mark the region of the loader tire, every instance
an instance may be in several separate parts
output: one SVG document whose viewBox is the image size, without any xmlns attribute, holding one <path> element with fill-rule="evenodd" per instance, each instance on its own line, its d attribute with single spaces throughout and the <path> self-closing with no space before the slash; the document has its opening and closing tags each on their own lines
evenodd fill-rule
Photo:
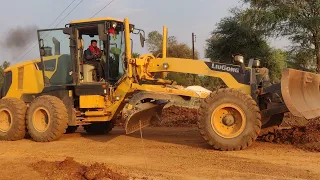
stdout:
<svg viewBox="0 0 320 180">
<path fill-rule="evenodd" d="M 79 126 L 80 125 L 68 125 L 67 129 L 66 130 L 65 134 L 70 134 L 75 133 Z M 76 122 L 76 115 L 75 111 L 72 110 L 72 113 L 68 115 L 73 117 L 71 117 L 72 118 L 72 122 Z M 70 120 L 70 116 L 69 118 Z"/>
<path fill-rule="evenodd" d="M 252 98 L 252 97 L 238 90 L 227 88 L 225 89 L 220 89 L 212 93 L 202 102 L 198 111 L 198 125 L 202 136 L 214 149 L 219 150 L 226 151 L 241 150 L 246 148 L 252 144 L 257 138 L 261 128 L 261 117 L 259 109 L 256 103 Z"/>
<path fill-rule="evenodd" d="M 6 98 L 0 100 L 0 140 L 13 141 L 19 140 L 24 138 L 26 131 L 25 119 L 27 107 L 25 103 L 22 100 L 14 98 Z"/>
<path fill-rule="evenodd" d="M 32 102 L 27 112 L 27 128 L 29 133 L 33 140 L 40 142 L 49 142 L 57 140 L 66 132 L 68 116 L 66 107 L 60 99 L 56 97 L 48 95 L 44 95 L 37 98 Z"/>
<path fill-rule="evenodd" d="M 114 122 L 112 121 L 107 121 L 109 122 L 105 122 L 93 123 L 92 124 L 83 126 L 84 129 L 88 134 L 95 135 L 107 134 L 108 133 L 112 130 L 114 126 Z"/>
</svg>

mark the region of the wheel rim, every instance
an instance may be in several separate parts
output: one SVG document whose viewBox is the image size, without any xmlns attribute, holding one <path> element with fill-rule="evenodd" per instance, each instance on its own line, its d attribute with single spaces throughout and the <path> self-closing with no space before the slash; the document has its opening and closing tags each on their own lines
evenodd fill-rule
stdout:
<svg viewBox="0 0 320 180">
<path fill-rule="evenodd" d="M 12 125 L 12 115 L 9 109 L 5 108 L 1 108 L 3 109 L 0 109 L 0 130 L 1 132 L 5 132 L 9 131 Z"/>
<path fill-rule="evenodd" d="M 39 132 L 44 132 L 48 129 L 50 122 L 50 115 L 47 109 L 43 108 L 44 107 L 39 107 L 34 111 L 32 121 L 33 127 Z"/>
<path fill-rule="evenodd" d="M 216 108 L 212 114 L 211 119 L 211 124 L 214 131 L 220 136 L 224 138 L 232 138 L 236 137 L 242 133 L 245 128 L 246 124 L 246 117 L 243 111 L 239 106 L 232 104 L 222 104 Z"/>
</svg>

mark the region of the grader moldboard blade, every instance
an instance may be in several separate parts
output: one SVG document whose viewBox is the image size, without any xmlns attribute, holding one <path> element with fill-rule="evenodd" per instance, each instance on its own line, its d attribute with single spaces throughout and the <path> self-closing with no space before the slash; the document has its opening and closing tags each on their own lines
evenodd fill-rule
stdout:
<svg viewBox="0 0 320 180">
<path fill-rule="evenodd" d="M 291 113 L 295 116 L 299 117 L 303 117 L 309 119 L 315 118 L 320 116 L 320 75 L 313 73 L 292 69 L 286 69 L 282 72 L 281 87 L 282 95 L 286 105 Z"/>
<path fill-rule="evenodd" d="M 142 128 L 146 127 L 150 125 L 152 120 L 159 120 L 163 108 L 166 104 L 167 103 L 163 103 L 157 104 L 148 102 L 146 103 L 139 104 L 135 106 L 130 110 L 127 111 L 128 116 L 126 118 L 125 126 L 126 134 L 129 134 L 134 132 Z"/>
</svg>

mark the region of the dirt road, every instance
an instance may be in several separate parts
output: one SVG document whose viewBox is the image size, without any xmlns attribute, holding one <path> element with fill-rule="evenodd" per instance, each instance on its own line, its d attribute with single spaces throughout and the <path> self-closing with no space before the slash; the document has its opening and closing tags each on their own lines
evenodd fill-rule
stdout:
<svg viewBox="0 0 320 180">
<path fill-rule="evenodd" d="M 146 128 L 143 132 L 144 139 L 142 142 L 139 132 L 129 136 L 124 135 L 124 131 L 119 128 L 115 128 L 109 135 L 95 136 L 90 136 L 80 131 L 74 134 L 64 135 L 61 140 L 49 143 L 37 143 L 27 139 L 14 142 L 0 142 L 0 179 L 44 179 L 46 175 L 34 169 L 33 164 L 41 160 L 50 161 L 61 161 L 68 157 L 73 157 L 76 161 L 86 165 L 94 164 L 95 162 L 104 163 L 113 170 L 128 175 L 141 178 L 145 177 L 149 179 L 320 179 L 320 153 L 306 152 L 289 145 L 280 145 L 261 142 L 256 142 L 246 150 L 234 152 L 222 152 L 210 150 L 195 128 Z"/>
</svg>

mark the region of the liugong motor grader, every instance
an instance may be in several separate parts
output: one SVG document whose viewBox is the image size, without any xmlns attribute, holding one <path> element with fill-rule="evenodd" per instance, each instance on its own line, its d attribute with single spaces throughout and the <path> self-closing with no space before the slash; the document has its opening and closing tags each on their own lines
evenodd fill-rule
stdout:
<svg viewBox="0 0 320 180">
<path fill-rule="evenodd" d="M 227 64 L 188 59 L 168 58 L 166 53 L 167 33 L 167 28 L 164 26 L 162 58 L 157 58 L 150 54 L 142 55 L 138 58 L 132 58 L 132 42 L 130 35 L 139 34 L 142 47 L 144 44 L 144 31 L 129 23 L 128 19 L 120 20 L 109 18 L 98 18 L 93 19 L 73 21 L 63 28 L 38 30 L 38 34 L 40 58 L 13 65 L 5 70 L 0 103 L 0 140 L 18 140 L 24 138 L 26 131 L 36 142 L 47 142 L 57 140 L 66 132 L 76 131 L 77 126 L 82 125 L 86 132 L 94 134 L 104 134 L 112 130 L 116 120 L 120 115 L 125 121 L 124 125 L 127 135 L 149 125 L 151 121 L 158 119 L 165 104 L 169 102 L 188 101 L 193 97 L 203 99 L 198 111 L 199 127 L 201 135 L 214 149 L 223 150 L 239 150 L 247 147 L 263 132 L 280 124 L 284 113 L 290 111 L 296 116 L 310 119 L 319 116 L 319 77 L 315 74 L 289 69 L 283 70 L 281 84 L 271 84 L 268 79 L 268 69 L 259 66 L 259 61 L 251 60 L 246 68 L 242 56 L 236 56 L 234 63 Z M 191 88 L 182 88 L 166 78 L 168 72 L 188 73 L 221 78 L 227 87 L 213 92 L 195 90 Z M 101 59 L 104 69 L 103 81 L 95 81 L 95 70 L 93 66 L 84 62 L 84 42 L 89 42 L 91 38 L 98 38 L 103 54 Z"/>
</svg>

